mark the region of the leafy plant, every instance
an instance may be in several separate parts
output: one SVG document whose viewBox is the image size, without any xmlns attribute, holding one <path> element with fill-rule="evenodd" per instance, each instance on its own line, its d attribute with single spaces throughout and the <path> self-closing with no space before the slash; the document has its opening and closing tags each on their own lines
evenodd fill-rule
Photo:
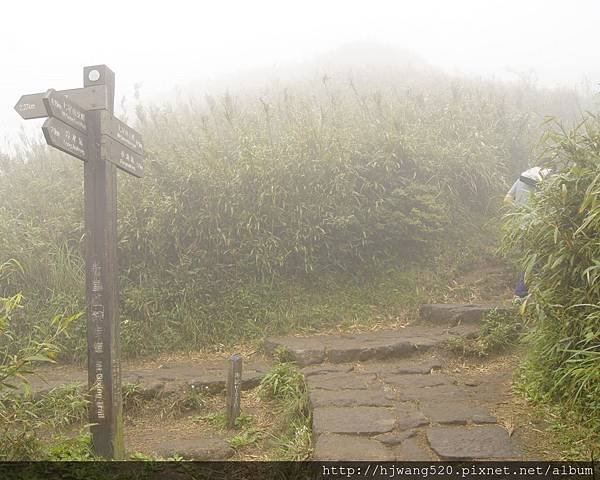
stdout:
<svg viewBox="0 0 600 480">
<path fill-rule="evenodd" d="M 225 429 L 227 426 L 227 417 L 225 412 L 219 411 L 221 412 L 213 412 L 199 416 L 191 417 L 195 421 L 201 421 L 206 422 L 214 427 L 221 429 Z"/>
<path fill-rule="evenodd" d="M 353 321 L 322 304 L 307 314 L 303 301 L 280 297 L 287 285 L 315 282 L 327 273 L 338 285 L 350 278 L 360 278 L 373 265 L 402 272 L 409 263 L 429 263 L 444 247 L 470 240 L 495 211 L 496 199 L 505 191 L 507 180 L 523 166 L 540 134 L 539 117 L 559 111 L 565 118 L 579 106 L 573 92 L 536 90 L 529 85 L 515 86 L 455 79 L 438 72 L 431 74 L 401 66 L 387 72 L 328 72 L 326 83 L 322 76 L 261 91 L 260 97 L 248 92 L 187 99 L 163 106 L 137 105 L 138 128 L 143 134 L 149 159 L 144 180 L 120 177 L 118 219 L 123 353 L 129 356 L 258 338 L 274 330 L 327 327 Z M 84 304 L 84 237 L 81 166 L 63 155 L 31 141 L 9 157 L 0 155 L 0 258 L 16 258 L 23 266 L 23 274 L 13 279 L 10 291 L 24 293 L 34 314 L 19 322 L 14 348 L 32 335 L 39 337 L 39 319 L 82 311 Z M 85 323 L 75 322 L 61 355 L 68 360 L 85 358 Z M 364 305 L 357 305 L 355 315 L 364 317 Z"/>
<path fill-rule="evenodd" d="M 95 458 L 92 450 L 92 442 L 91 435 L 86 427 L 77 436 L 70 438 L 62 438 L 54 439 L 49 448 L 45 458 L 52 461 L 77 460 L 77 461 L 86 460 L 92 460 Z"/>
<path fill-rule="evenodd" d="M 53 428 L 58 428 L 83 421 L 87 416 L 88 401 L 85 394 L 85 390 L 81 384 L 75 383 L 57 387 L 46 393 L 38 399 L 32 402 L 32 410 L 38 418 L 43 418 L 46 423 Z"/>
<path fill-rule="evenodd" d="M 186 392 L 186 396 L 182 404 L 183 408 L 187 410 L 196 410 L 200 409 L 205 406 L 206 400 L 206 393 L 195 387 L 191 386 Z"/>
<path fill-rule="evenodd" d="M 59 350 L 58 342 L 66 333 L 68 327 L 79 315 L 53 317 L 49 331 L 39 328 L 43 333 L 39 339 L 31 339 L 19 349 L 13 350 L 13 344 L 15 337 L 12 322 L 24 314 L 23 297 L 19 292 L 7 297 L 0 297 L 0 439 L 0 459 L 8 460 L 34 458 L 39 455 L 42 448 L 38 435 L 42 428 L 70 422 L 80 418 L 83 407 L 81 401 L 74 401 L 68 390 L 60 393 L 55 392 L 43 400 L 36 402 L 26 397 L 19 391 L 19 387 L 27 383 L 27 376 L 33 373 L 35 365 L 40 362 L 53 362 Z M 0 292 L 5 292 L 11 280 L 11 276 L 22 272 L 22 266 L 14 259 L 0 265 Z M 55 413 L 53 407 L 58 403 L 68 407 Z M 49 411 L 54 414 L 46 418 Z"/>
<path fill-rule="evenodd" d="M 549 131 L 547 135 L 548 165 L 556 172 L 545 181 L 542 189 L 533 196 L 529 205 L 507 215 L 504 240 L 505 251 L 517 256 L 526 270 L 526 279 L 531 295 L 523 309 L 533 327 L 526 337 L 530 353 L 524 367 L 524 391 L 531 393 L 534 399 L 545 402 L 559 402 L 567 409 L 577 413 L 582 423 L 598 434 L 600 430 L 600 253 L 598 247 L 598 234 L 600 227 L 600 118 L 590 113 L 584 119 L 579 126 L 572 130 Z"/>
<path fill-rule="evenodd" d="M 281 419 L 281 432 L 277 439 L 279 446 L 281 460 L 303 460 L 309 457 L 312 441 L 311 416 L 308 401 L 308 390 L 303 376 L 298 370 L 296 365 L 292 363 L 278 363 L 261 381 L 259 392 L 264 399 L 270 399 L 276 402 L 278 413 Z"/>
<path fill-rule="evenodd" d="M 246 430 L 228 440 L 228 443 L 232 448 L 237 449 L 253 444 L 259 441 L 262 437 L 262 432 L 258 429 L 252 428 Z"/>
<path fill-rule="evenodd" d="M 476 338 L 452 337 L 448 340 L 448 345 L 451 349 L 464 355 L 485 356 L 502 351 L 518 343 L 523 326 L 521 318 L 516 313 L 500 313 L 496 310 L 492 310 L 484 318 Z"/>
</svg>

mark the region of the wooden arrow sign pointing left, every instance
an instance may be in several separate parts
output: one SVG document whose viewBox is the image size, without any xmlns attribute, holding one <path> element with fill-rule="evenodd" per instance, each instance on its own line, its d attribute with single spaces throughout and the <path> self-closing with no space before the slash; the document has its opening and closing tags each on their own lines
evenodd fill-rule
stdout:
<svg viewBox="0 0 600 480">
<path fill-rule="evenodd" d="M 71 89 L 57 91 L 57 93 L 64 95 L 82 107 L 86 110 L 99 110 L 106 109 L 108 101 L 108 92 L 105 84 L 81 88 Z M 43 99 L 47 92 L 41 93 L 28 94 L 21 96 L 14 108 L 23 119 L 34 119 L 47 117 L 48 115 Z"/>
<path fill-rule="evenodd" d="M 78 130 L 83 133 L 87 133 L 86 118 L 86 112 L 82 107 L 64 95 L 52 89 L 50 89 L 43 98 L 43 102 L 46 108 L 49 117 L 54 117 L 73 128 Z"/>
<path fill-rule="evenodd" d="M 47 113 L 46 108 L 42 100 L 44 94 L 37 93 L 33 94 L 22 95 L 14 108 L 23 119 L 30 119 L 43 118 L 48 116 Z"/>
</svg>

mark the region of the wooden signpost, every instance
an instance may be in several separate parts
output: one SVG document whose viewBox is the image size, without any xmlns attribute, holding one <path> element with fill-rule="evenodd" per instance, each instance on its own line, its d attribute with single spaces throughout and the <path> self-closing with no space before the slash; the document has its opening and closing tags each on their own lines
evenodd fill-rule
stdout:
<svg viewBox="0 0 600 480">
<path fill-rule="evenodd" d="M 117 191 L 116 167 L 138 177 L 143 176 L 143 148 L 141 136 L 114 116 L 114 72 L 104 65 L 84 67 L 84 88 L 23 95 L 14 108 L 25 119 L 48 117 L 41 129 L 49 145 L 84 161 L 84 188 L 86 247 L 86 295 L 88 362 L 88 382 L 90 399 L 89 414 L 94 451 L 98 456 L 120 460 L 124 455 L 122 416 L 120 346 L 120 328 L 118 310 L 116 210 Z"/>
<path fill-rule="evenodd" d="M 226 385 L 226 393 L 227 423 L 229 429 L 234 429 L 236 421 L 240 414 L 241 408 L 241 396 L 242 374 L 242 357 L 237 354 L 233 354 L 229 360 L 228 373 Z"/>
</svg>

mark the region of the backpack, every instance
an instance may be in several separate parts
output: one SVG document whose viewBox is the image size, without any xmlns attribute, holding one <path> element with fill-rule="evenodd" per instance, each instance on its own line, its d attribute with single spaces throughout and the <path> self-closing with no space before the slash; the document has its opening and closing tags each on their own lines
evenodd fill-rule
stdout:
<svg viewBox="0 0 600 480">
<path fill-rule="evenodd" d="M 519 178 L 519 180 L 527 185 L 531 186 L 537 189 L 538 187 L 539 189 L 539 181 L 526 176 L 520 175 Z"/>
</svg>

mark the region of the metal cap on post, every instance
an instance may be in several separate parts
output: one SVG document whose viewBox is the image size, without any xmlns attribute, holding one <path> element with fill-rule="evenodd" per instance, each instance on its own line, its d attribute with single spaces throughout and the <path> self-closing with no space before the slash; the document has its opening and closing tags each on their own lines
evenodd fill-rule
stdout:
<svg viewBox="0 0 600 480">
<path fill-rule="evenodd" d="M 84 67 L 84 87 L 89 87 L 101 85 L 106 85 L 108 89 L 107 94 L 107 108 L 112 115 L 114 111 L 115 81 L 115 73 L 110 68 L 105 65 L 96 65 L 92 66 L 88 66 Z"/>
</svg>

